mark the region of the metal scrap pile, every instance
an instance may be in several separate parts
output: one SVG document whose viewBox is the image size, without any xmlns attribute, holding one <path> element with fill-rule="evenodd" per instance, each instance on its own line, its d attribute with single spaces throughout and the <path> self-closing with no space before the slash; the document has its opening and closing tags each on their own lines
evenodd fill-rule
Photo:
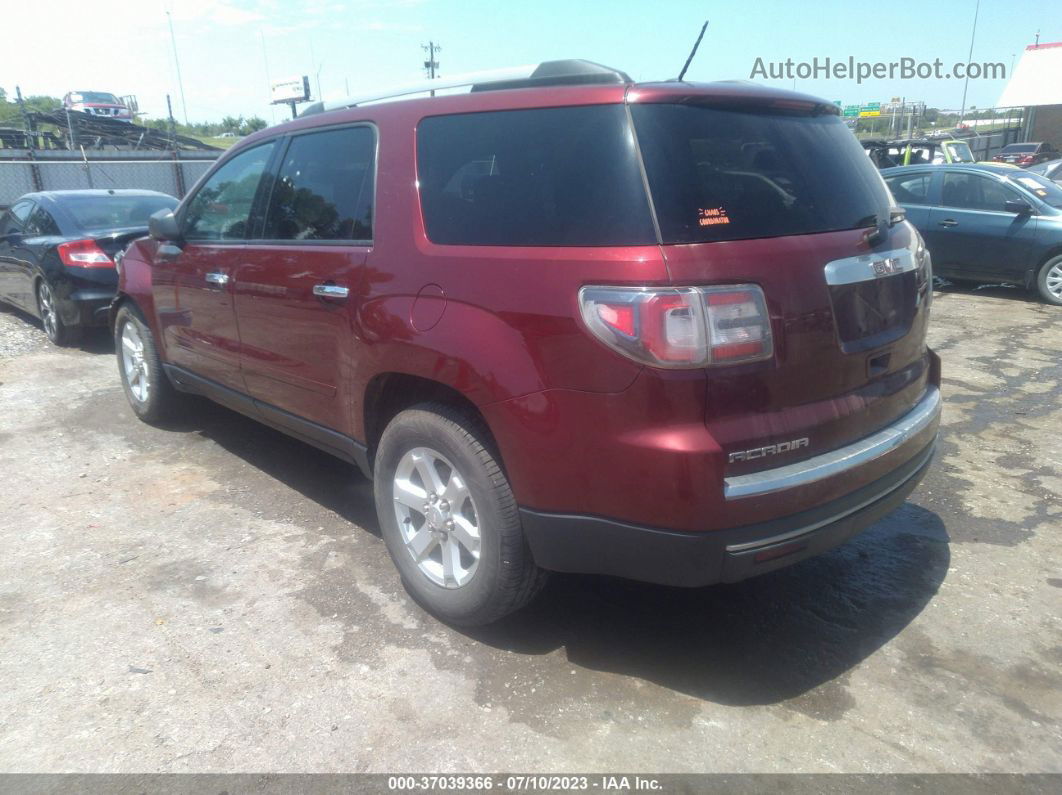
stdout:
<svg viewBox="0 0 1062 795">
<path fill-rule="evenodd" d="M 25 115 L 34 130 L 26 134 L 29 138 L 38 140 L 33 148 L 74 148 L 97 149 L 105 147 L 138 150 L 172 150 L 176 149 L 208 151 L 218 151 L 217 147 L 210 146 L 197 139 L 114 119 L 95 116 L 77 111 L 58 110 L 50 112 L 30 112 Z M 52 125 L 59 128 L 59 134 L 39 132 L 41 124 Z"/>
</svg>

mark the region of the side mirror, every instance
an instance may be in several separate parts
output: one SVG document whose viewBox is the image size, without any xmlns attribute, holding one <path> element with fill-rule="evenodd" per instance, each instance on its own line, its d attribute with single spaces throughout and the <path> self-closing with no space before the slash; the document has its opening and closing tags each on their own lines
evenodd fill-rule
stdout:
<svg viewBox="0 0 1062 795">
<path fill-rule="evenodd" d="M 180 242 L 180 231 L 176 217 L 172 210 L 164 209 L 158 211 L 150 216 L 149 221 L 149 233 L 152 238 L 159 241 Z"/>
<path fill-rule="evenodd" d="M 1026 202 L 1022 200 L 1006 200 L 1004 206 L 1005 211 L 1014 213 L 1020 215 L 1024 215 L 1031 214 L 1033 208 Z"/>
</svg>

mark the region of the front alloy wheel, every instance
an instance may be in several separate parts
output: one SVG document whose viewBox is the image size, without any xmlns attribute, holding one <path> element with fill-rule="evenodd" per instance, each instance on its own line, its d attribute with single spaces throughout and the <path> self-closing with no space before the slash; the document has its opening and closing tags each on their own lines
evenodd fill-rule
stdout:
<svg viewBox="0 0 1062 795">
<path fill-rule="evenodd" d="M 137 326 L 133 323 L 128 322 L 123 325 L 120 340 L 121 344 L 120 351 L 121 363 L 130 394 L 140 403 L 147 403 L 150 395 L 151 385 L 151 378 L 144 356 L 144 343 Z"/>
<path fill-rule="evenodd" d="M 1041 296 L 1046 302 L 1057 305 L 1062 305 L 1062 256 L 1057 256 L 1047 261 L 1041 270 L 1038 280 L 1038 285 Z"/>
</svg>

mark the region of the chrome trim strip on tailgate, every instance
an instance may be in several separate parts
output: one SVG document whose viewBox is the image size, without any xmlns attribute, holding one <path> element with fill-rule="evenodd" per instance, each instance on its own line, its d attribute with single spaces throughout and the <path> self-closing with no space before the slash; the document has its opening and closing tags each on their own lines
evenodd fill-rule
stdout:
<svg viewBox="0 0 1062 795">
<path fill-rule="evenodd" d="M 901 446 L 938 419 L 941 409 L 940 390 L 931 386 L 912 410 L 891 425 L 857 442 L 830 452 L 793 464 L 749 474 L 724 478 L 724 497 L 728 500 L 759 496 L 799 487 L 838 475 L 874 460 Z"/>
<path fill-rule="evenodd" d="M 874 280 L 900 273 L 916 270 L 916 264 L 914 254 L 910 249 L 902 248 L 871 254 L 858 255 L 832 261 L 826 264 L 824 271 L 827 284 L 831 286 L 845 285 Z"/>
</svg>

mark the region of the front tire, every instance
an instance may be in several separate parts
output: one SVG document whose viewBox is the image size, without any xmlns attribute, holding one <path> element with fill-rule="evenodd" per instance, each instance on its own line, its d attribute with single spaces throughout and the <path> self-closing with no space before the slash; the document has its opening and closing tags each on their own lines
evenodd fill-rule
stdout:
<svg viewBox="0 0 1062 795">
<path fill-rule="evenodd" d="M 37 284 L 36 294 L 38 313 L 47 336 L 52 343 L 61 347 L 71 346 L 79 342 L 82 336 L 82 330 L 80 326 L 69 326 L 62 319 L 58 301 L 50 284 L 43 277 Z"/>
<path fill-rule="evenodd" d="M 141 420 L 152 424 L 157 423 L 171 416 L 180 398 L 164 373 L 156 345 L 150 328 L 140 313 L 132 306 L 127 304 L 120 308 L 115 321 L 115 347 L 120 375 L 124 391 L 132 409 Z"/>
<path fill-rule="evenodd" d="M 534 564 L 521 527 L 515 499 L 505 476 L 491 451 L 486 431 L 475 418 L 443 404 L 426 404 L 401 412 L 387 426 L 378 445 L 374 469 L 374 493 L 382 534 L 390 554 L 410 595 L 430 612 L 451 624 L 470 626 L 488 624 L 524 606 L 544 585 L 546 573 Z"/>
<path fill-rule="evenodd" d="M 1062 307 L 1062 254 L 1048 260 L 1041 268 L 1037 280 L 1037 285 L 1040 296 L 1047 303 Z"/>
</svg>

